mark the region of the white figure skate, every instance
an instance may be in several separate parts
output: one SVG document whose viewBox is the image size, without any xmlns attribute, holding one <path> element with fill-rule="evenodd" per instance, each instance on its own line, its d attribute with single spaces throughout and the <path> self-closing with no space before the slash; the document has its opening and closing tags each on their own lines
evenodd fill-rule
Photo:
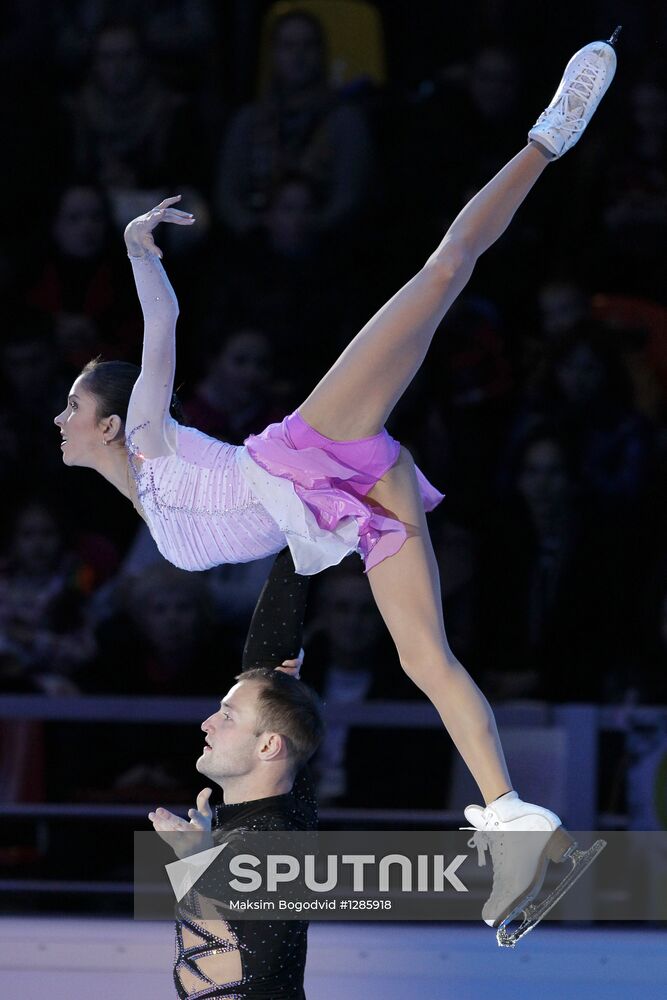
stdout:
<svg viewBox="0 0 667 1000">
<path fill-rule="evenodd" d="M 568 62 L 562 79 L 550 104 L 540 116 L 528 135 L 529 140 L 536 142 L 552 158 L 559 158 L 577 142 L 614 77 L 616 66 L 616 55 L 614 47 L 621 29 L 620 25 L 614 32 L 608 42 L 602 41 L 591 43 L 579 50 Z"/>
<path fill-rule="evenodd" d="M 485 865 L 485 850 L 489 848 L 493 869 L 492 893 L 482 909 L 482 917 L 488 925 L 497 928 L 497 943 L 503 947 L 514 947 L 519 939 L 535 927 L 585 871 L 606 845 L 604 840 L 597 840 L 588 851 L 576 850 L 576 843 L 555 814 L 540 806 L 523 802 L 514 791 L 495 800 L 486 807 L 471 805 L 465 809 L 465 817 L 474 825 L 461 829 L 475 829 L 475 834 L 468 842 L 468 846 L 477 848 L 479 866 Z M 568 858 L 572 861 L 572 868 L 555 889 L 541 902 L 533 902 L 542 887 L 549 861 L 560 862 Z M 523 921 L 512 931 L 510 925 L 522 913 Z"/>
</svg>

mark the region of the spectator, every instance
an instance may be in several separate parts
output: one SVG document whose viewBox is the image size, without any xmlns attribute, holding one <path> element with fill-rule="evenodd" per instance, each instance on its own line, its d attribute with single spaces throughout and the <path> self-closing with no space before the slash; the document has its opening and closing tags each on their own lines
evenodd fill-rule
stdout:
<svg viewBox="0 0 667 1000">
<path fill-rule="evenodd" d="M 101 352 L 124 358 L 134 353 L 139 342 L 141 330 L 133 304 L 128 304 L 126 263 L 111 241 L 111 223 L 107 199 L 99 188 L 86 184 L 72 184 L 63 186 L 58 195 L 51 220 L 48 248 L 28 282 L 27 299 L 30 305 L 53 319 L 55 340 L 61 362 L 72 377 L 93 356 Z"/>
<path fill-rule="evenodd" d="M 606 344 L 594 336 L 574 338 L 562 345 L 556 355 L 553 372 L 556 394 L 554 414 L 562 433 L 568 436 L 572 446 L 576 449 L 584 487 L 590 491 L 600 512 L 628 512 L 629 505 L 640 500 L 648 480 L 650 443 L 648 423 L 630 406 L 630 388 L 619 358 L 610 349 L 608 334 Z"/>
<path fill-rule="evenodd" d="M 58 356 L 51 320 L 35 311 L 21 309 L 18 314 L 8 316 L 7 328 L 0 347 L 0 372 L 3 390 L 0 413 L 4 427 L 3 432 L 5 459 L 9 464 L 3 471 L 4 475 L 22 455 L 31 455 L 30 469 L 21 469 L 21 479 L 33 478 L 37 487 L 43 482 L 44 471 L 58 472 L 61 461 L 52 431 L 49 411 L 56 407 L 66 393 L 66 385 L 59 371 Z M 41 405 L 35 406 L 35 400 L 39 400 Z"/>
<path fill-rule="evenodd" d="M 622 583 L 626 556 L 620 537 L 609 537 L 582 501 L 575 462 L 564 441 L 542 426 L 526 435 L 513 460 L 512 499 L 489 524 L 480 565 L 477 633 L 479 648 L 477 660 L 485 674 L 484 682 L 492 698 L 538 697 L 554 700 L 596 700 L 605 696 L 607 679 L 611 678 L 624 654 L 623 606 Z"/>
<path fill-rule="evenodd" d="M 215 18 L 210 0 L 171 0 L 167 4 L 160 0 L 144 0 L 140 6 L 133 4 L 126 5 L 139 20 L 142 32 L 152 53 L 164 62 L 164 68 L 181 83 L 198 82 L 213 44 L 217 39 Z M 117 0 L 74 0 L 65 7 L 54 5 L 50 13 L 52 36 L 55 41 L 55 52 L 61 78 L 72 80 L 82 73 L 91 54 L 91 42 L 102 27 L 112 18 L 118 16 L 119 6 Z"/>
<path fill-rule="evenodd" d="M 19 673 L 35 682 L 40 690 L 48 692 L 71 691 L 69 678 L 93 657 L 94 647 L 85 619 L 85 599 L 93 584 L 91 575 L 72 549 L 67 548 L 56 512 L 36 499 L 22 506 L 14 522 L 0 576 L 0 650 L 5 674 Z"/>
<path fill-rule="evenodd" d="M 406 169 L 409 182 L 407 196 L 414 200 L 416 208 L 425 219 L 431 238 L 443 229 L 443 222 L 460 208 L 487 176 L 492 175 L 517 151 L 517 138 L 524 130 L 525 112 L 519 100 L 522 90 L 517 58 L 513 52 L 500 46 L 485 45 L 473 53 L 469 60 L 452 62 L 439 70 L 407 124 L 408 132 Z M 433 195 L 437 190 L 438 196 L 435 211 Z"/>
<path fill-rule="evenodd" d="M 226 252 L 219 265 L 210 268 L 214 308 L 209 304 L 208 313 L 215 323 L 221 313 L 237 320 L 237 325 L 250 323 L 262 329 L 270 339 L 277 378 L 290 395 L 305 396 L 322 373 L 335 359 L 340 328 L 355 305 L 351 276 L 354 270 L 354 251 L 338 254 L 338 244 L 327 240 L 316 229 L 316 192 L 312 181 L 305 175 L 292 173 L 279 178 L 268 196 L 267 208 L 257 229 Z M 209 340 L 215 335 L 208 317 L 204 317 L 203 326 Z"/>
<path fill-rule="evenodd" d="M 271 78 L 268 93 L 258 101 L 243 108 L 232 119 L 221 152 L 217 184 L 217 207 L 220 217 L 233 233 L 241 235 L 256 227 L 269 205 L 270 193 L 279 177 L 293 170 L 306 174 L 317 189 L 319 200 L 314 222 L 319 230 L 332 230 L 349 221 L 360 208 L 367 189 L 372 159 L 372 142 L 364 117 L 357 108 L 343 102 L 327 82 L 326 38 L 318 19 L 302 10 L 284 14 L 275 22 L 270 43 Z"/>
<path fill-rule="evenodd" d="M 155 74 L 139 25 L 133 22 L 111 21 L 100 26 L 94 38 L 88 75 L 79 91 L 64 101 L 64 107 L 70 170 L 81 176 L 89 177 L 107 189 L 130 189 L 155 187 L 177 179 L 181 181 L 198 176 L 197 145 L 191 141 L 188 123 L 188 110 L 185 98 L 164 86 Z"/>
<path fill-rule="evenodd" d="M 148 567 L 135 577 L 125 580 L 118 598 L 117 614 L 99 625 L 97 635 L 99 651 L 96 663 L 79 681 L 86 689 L 108 693 L 178 695 L 213 695 L 224 685 L 225 670 L 231 678 L 238 662 L 214 619 L 205 576 L 188 573 L 163 562 Z"/>
<path fill-rule="evenodd" d="M 282 419 L 286 411 L 276 400 L 272 377 L 273 362 L 271 342 L 261 330 L 240 328 L 229 334 L 214 356 L 205 366 L 205 375 L 197 385 L 193 395 L 187 402 L 184 409 L 189 422 L 203 432 L 233 444 L 241 444 L 250 433 L 259 433 L 267 424 Z"/>
<path fill-rule="evenodd" d="M 591 207 L 603 220 L 597 244 L 588 249 L 596 282 L 603 290 L 654 298 L 662 285 L 662 253 L 667 235 L 667 88 L 659 78 L 639 80 L 631 90 L 629 113 L 621 119 L 626 125 L 617 145 L 619 154 L 601 175 L 596 168 L 589 177 Z"/>
</svg>

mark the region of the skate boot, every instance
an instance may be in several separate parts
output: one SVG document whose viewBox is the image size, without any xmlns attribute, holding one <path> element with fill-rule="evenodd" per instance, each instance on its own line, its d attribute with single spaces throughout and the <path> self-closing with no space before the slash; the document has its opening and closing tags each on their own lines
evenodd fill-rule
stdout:
<svg viewBox="0 0 667 1000">
<path fill-rule="evenodd" d="M 485 865 L 485 851 L 489 848 L 493 869 L 492 893 L 482 909 L 482 917 L 488 925 L 498 929 L 497 939 L 500 946 L 511 947 L 541 920 L 581 875 L 605 846 L 605 841 L 597 841 L 589 851 L 576 850 L 577 844 L 554 813 L 540 806 L 523 802 L 513 790 L 485 807 L 470 805 L 465 810 L 465 815 L 476 832 L 467 845 L 478 849 L 478 865 Z M 560 862 L 568 858 L 572 860 L 574 866 L 552 893 L 541 903 L 533 903 L 543 884 L 549 861 Z M 508 926 L 522 913 L 524 918 L 520 926 L 512 932 Z"/>
<path fill-rule="evenodd" d="M 602 41 L 591 43 L 579 50 L 568 62 L 562 79 L 550 104 L 540 116 L 528 135 L 529 140 L 536 142 L 552 158 L 559 158 L 577 142 L 614 77 L 616 66 L 615 44 L 621 29 L 618 27 L 608 42 Z"/>
</svg>

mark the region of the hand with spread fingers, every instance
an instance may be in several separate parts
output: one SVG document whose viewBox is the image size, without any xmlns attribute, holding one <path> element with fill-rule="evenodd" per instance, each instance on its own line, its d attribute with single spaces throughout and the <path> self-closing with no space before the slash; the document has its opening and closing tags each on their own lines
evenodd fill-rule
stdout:
<svg viewBox="0 0 667 1000">
<path fill-rule="evenodd" d="M 164 200 L 157 206 L 146 213 L 132 220 L 125 228 L 124 235 L 128 253 L 132 257 L 141 257 L 148 253 L 157 255 L 161 260 L 163 255 L 161 249 L 154 243 L 153 231 L 160 222 L 167 222 L 179 225 L 191 225 L 196 221 L 192 213 L 187 213 L 172 207 L 181 200 L 181 196 L 177 195 Z"/>
<path fill-rule="evenodd" d="M 186 857 L 214 846 L 211 832 L 212 822 L 212 812 L 209 802 L 212 792 L 212 788 L 204 788 L 197 797 L 196 807 L 188 811 L 188 821 L 164 808 L 159 808 L 148 814 L 155 830 L 174 850 L 179 857 Z M 182 838 L 174 836 L 174 834 L 183 834 Z"/>
</svg>

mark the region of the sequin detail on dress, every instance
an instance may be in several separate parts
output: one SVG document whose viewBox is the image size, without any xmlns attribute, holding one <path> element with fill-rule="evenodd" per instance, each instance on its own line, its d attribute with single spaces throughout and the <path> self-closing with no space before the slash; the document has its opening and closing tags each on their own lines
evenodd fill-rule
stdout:
<svg viewBox="0 0 667 1000">
<path fill-rule="evenodd" d="M 177 425 L 177 451 L 154 458 L 144 457 L 136 440 L 149 424 L 143 423 L 132 429 L 126 440 L 130 467 L 147 524 L 161 554 L 177 567 L 187 570 L 204 570 L 220 564 L 253 561 L 279 551 L 284 545 L 284 534 L 253 492 L 238 467 L 238 456 L 243 449 L 211 438 L 192 428 Z"/>
</svg>

